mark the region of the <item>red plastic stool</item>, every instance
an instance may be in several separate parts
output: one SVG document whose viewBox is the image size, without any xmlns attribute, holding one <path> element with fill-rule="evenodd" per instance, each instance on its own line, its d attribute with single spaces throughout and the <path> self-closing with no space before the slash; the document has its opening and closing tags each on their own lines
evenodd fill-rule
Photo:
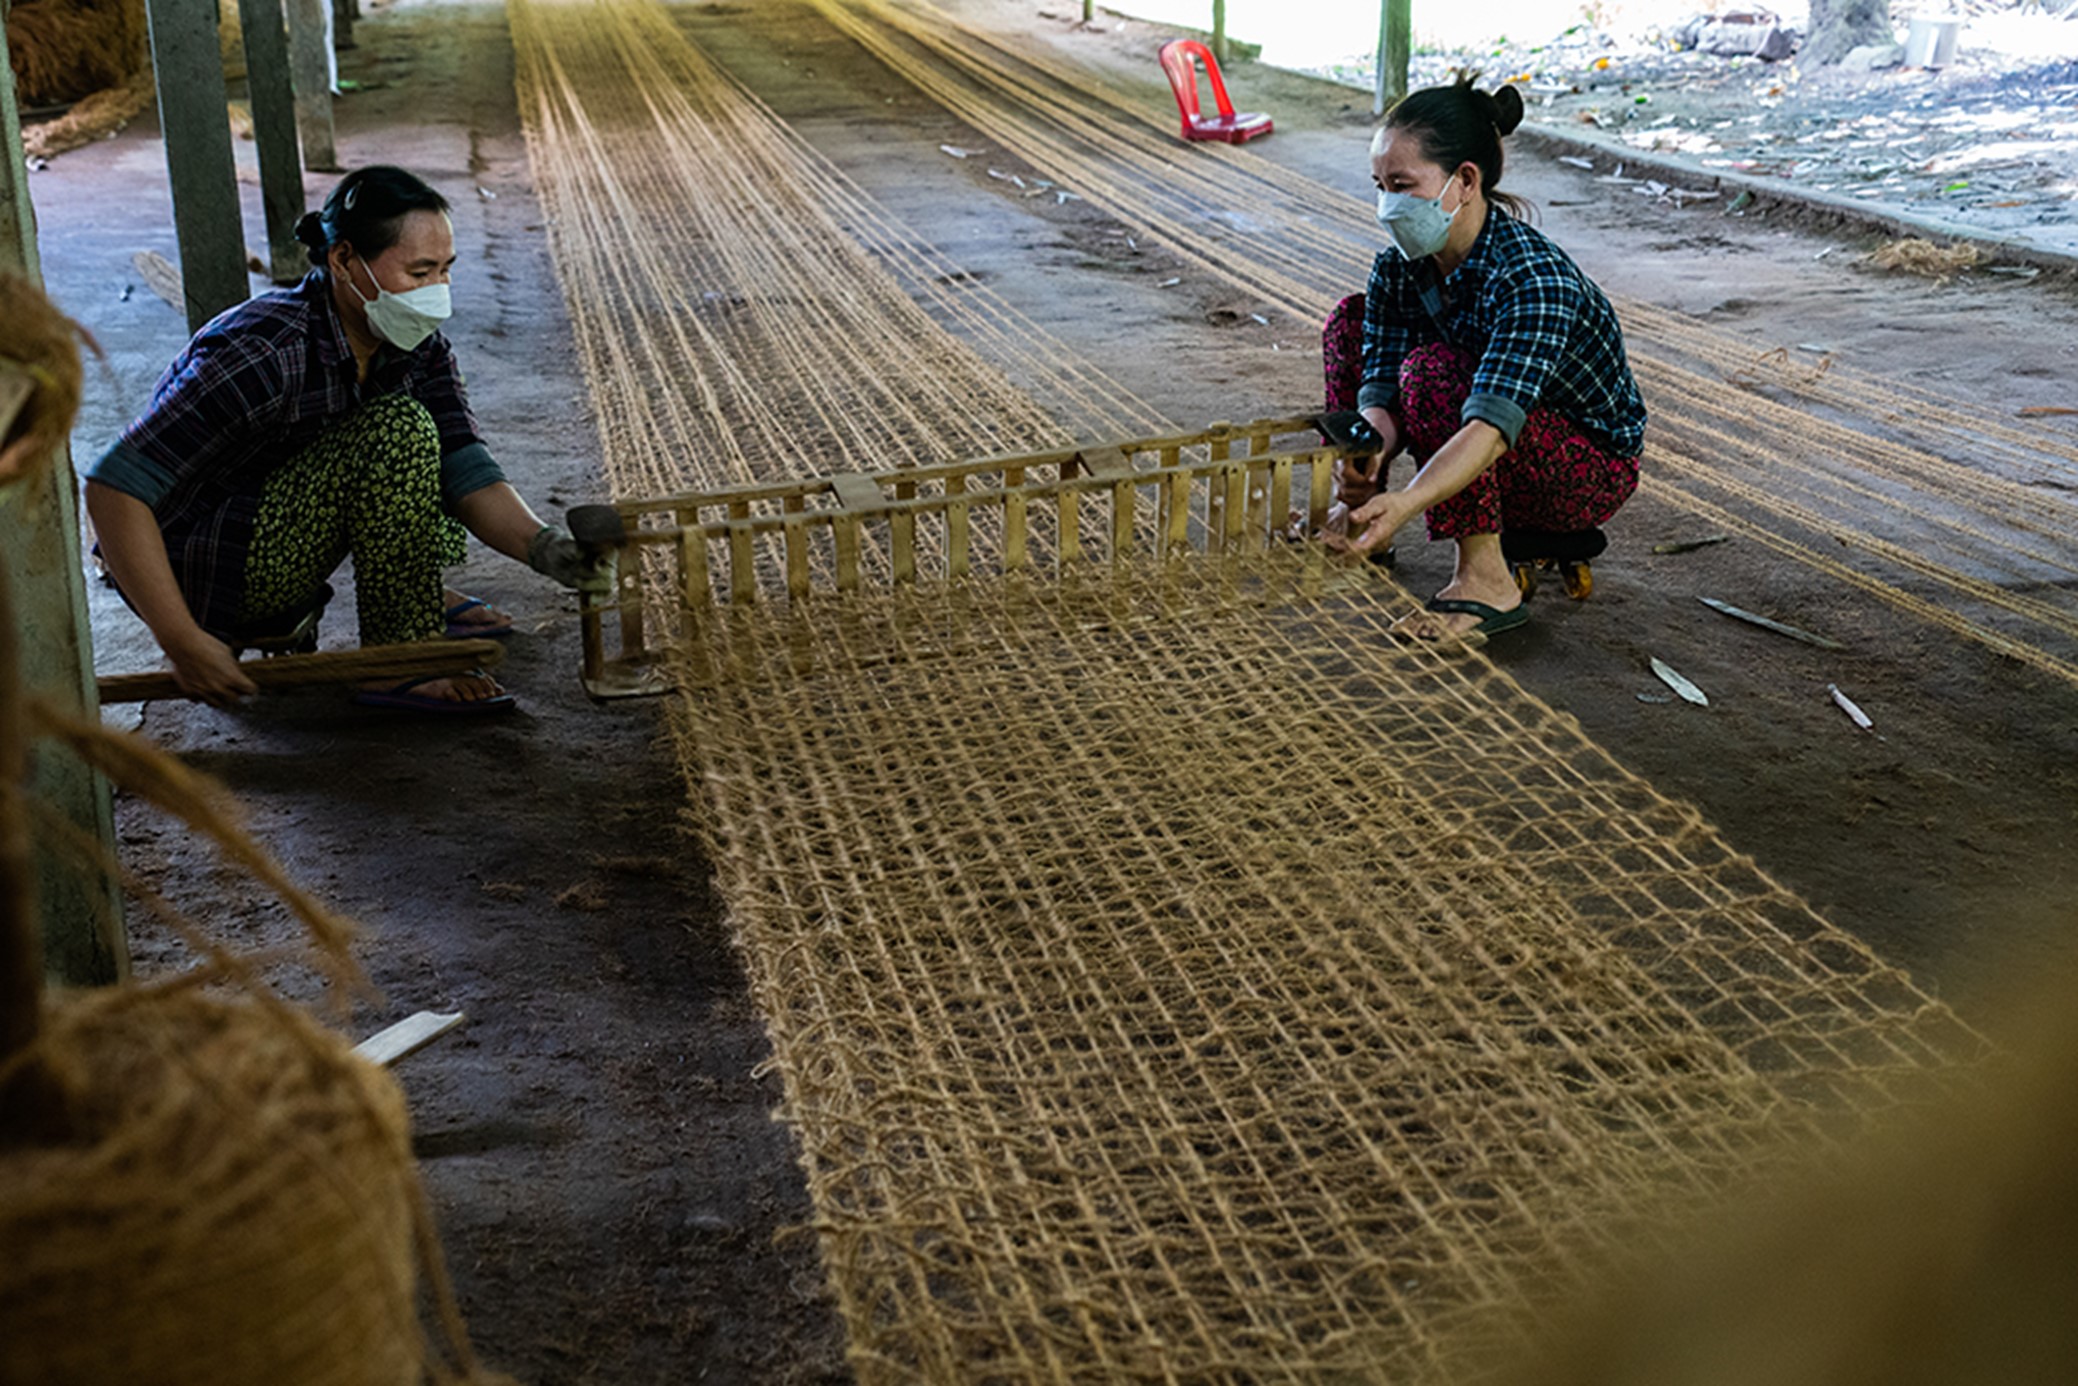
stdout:
<svg viewBox="0 0 2078 1386">
<path fill-rule="evenodd" d="M 1207 46 L 1194 40 L 1176 38 L 1163 46 L 1158 57 L 1175 95 L 1182 117 L 1182 138 L 1188 141 L 1213 140 L 1236 144 L 1273 132 L 1272 117 L 1262 113 L 1236 113 L 1229 99 L 1219 67 Z M 1193 61 L 1203 63 L 1219 113 L 1216 117 L 1200 115 L 1196 69 Z"/>
</svg>

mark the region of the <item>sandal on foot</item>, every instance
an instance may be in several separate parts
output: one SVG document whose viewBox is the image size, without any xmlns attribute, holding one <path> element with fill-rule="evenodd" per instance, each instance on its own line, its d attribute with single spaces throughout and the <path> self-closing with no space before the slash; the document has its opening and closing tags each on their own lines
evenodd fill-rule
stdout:
<svg viewBox="0 0 2078 1386">
<path fill-rule="evenodd" d="M 478 670 L 469 673 L 432 675 L 409 679 L 386 689 L 365 689 L 357 691 L 352 697 L 353 703 L 393 710 L 426 712 L 441 715 L 482 715 L 508 712 L 517 707 L 512 693 L 502 691 L 487 698 L 475 699 L 451 699 L 415 692 L 420 686 L 445 679 L 461 677 L 488 677 Z"/>
<path fill-rule="evenodd" d="M 1505 611 L 1475 600 L 1437 597 L 1426 602 L 1427 611 L 1443 614 L 1465 614 L 1480 617 L 1478 624 L 1457 634 L 1466 637 L 1489 636 L 1520 627 L 1529 622 L 1530 614 L 1523 603 Z"/>
<path fill-rule="evenodd" d="M 445 623 L 444 638 L 451 639 L 498 638 L 511 634 L 514 624 L 509 616 L 494 611 L 484 599 L 466 595 L 462 600 L 446 607 L 443 613 Z M 500 619 L 472 622 L 460 620 L 464 614 L 481 609 Z"/>
</svg>

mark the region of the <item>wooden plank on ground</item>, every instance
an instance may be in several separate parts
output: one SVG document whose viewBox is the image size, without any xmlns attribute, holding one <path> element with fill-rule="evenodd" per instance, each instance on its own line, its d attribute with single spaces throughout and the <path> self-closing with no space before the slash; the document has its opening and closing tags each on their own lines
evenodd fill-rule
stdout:
<svg viewBox="0 0 2078 1386">
<path fill-rule="evenodd" d="M 355 1047 L 355 1055 L 380 1066 L 389 1066 L 465 1023 L 467 1017 L 463 1012 L 444 1013 L 422 1010 L 368 1038 Z"/>
</svg>

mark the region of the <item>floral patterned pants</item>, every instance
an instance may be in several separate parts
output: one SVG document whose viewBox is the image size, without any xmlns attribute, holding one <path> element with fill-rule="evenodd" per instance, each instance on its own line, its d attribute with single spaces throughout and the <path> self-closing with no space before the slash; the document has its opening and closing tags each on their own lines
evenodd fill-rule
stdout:
<svg viewBox="0 0 2078 1386">
<path fill-rule="evenodd" d="M 1426 518 L 1431 539 L 1448 539 L 1509 529 L 1570 533 L 1599 526 L 1611 518 L 1636 489 L 1640 470 L 1637 457 L 1616 457 L 1561 413 L 1542 407 L 1531 409 L 1515 445 L 1460 493 L 1430 508 Z M 1414 349 L 1402 363 L 1397 417 L 1403 446 L 1422 466 L 1462 428 L 1462 409 L 1470 393 L 1474 363 L 1467 353 L 1443 343 Z M 1361 378 L 1363 295 L 1344 298 L 1328 318 L 1322 337 L 1328 410 L 1353 409 Z"/>
<path fill-rule="evenodd" d="M 334 569 L 349 555 L 353 556 L 360 642 L 372 645 L 431 639 L 444 632 L 442 568 L 463 561 L 466 539 L 464 528 L 443 510 L 440 483 L 440 438 L 425 406 L 402 394 L 374 398 L 333 425 L 267 480 L 246 561 L 243 621 L 250 626 L 307 608 Z"/>
</svg>

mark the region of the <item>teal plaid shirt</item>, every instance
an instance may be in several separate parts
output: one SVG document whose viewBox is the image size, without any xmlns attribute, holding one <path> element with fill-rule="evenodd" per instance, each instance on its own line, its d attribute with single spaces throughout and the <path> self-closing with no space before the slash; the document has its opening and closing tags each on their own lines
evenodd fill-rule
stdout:
<svg viewBox="0 0 2078 1386">
<path fill-rule="evenodd" d="M 1439 284 L 1433 261 L 1409 262 L 1392 248 L 1376 256 L 1366 295 L 1363 371 L 1358 407 L 1396 407 L 1400 364 L 1418 346 L 1439 342 L 1457 346 L 1477 363 L 1463 419 L 1488 421 L 1513 446 L 1529 411 L 1541 404 L 1580 426 L 1621 457 L 1641 452 L 1647 413 L 1628 364 L 1620 325 L 1607 298 L 1558 246 L 1529 225 L 1493 206 L 1467 259 Z"/>
</svg>

